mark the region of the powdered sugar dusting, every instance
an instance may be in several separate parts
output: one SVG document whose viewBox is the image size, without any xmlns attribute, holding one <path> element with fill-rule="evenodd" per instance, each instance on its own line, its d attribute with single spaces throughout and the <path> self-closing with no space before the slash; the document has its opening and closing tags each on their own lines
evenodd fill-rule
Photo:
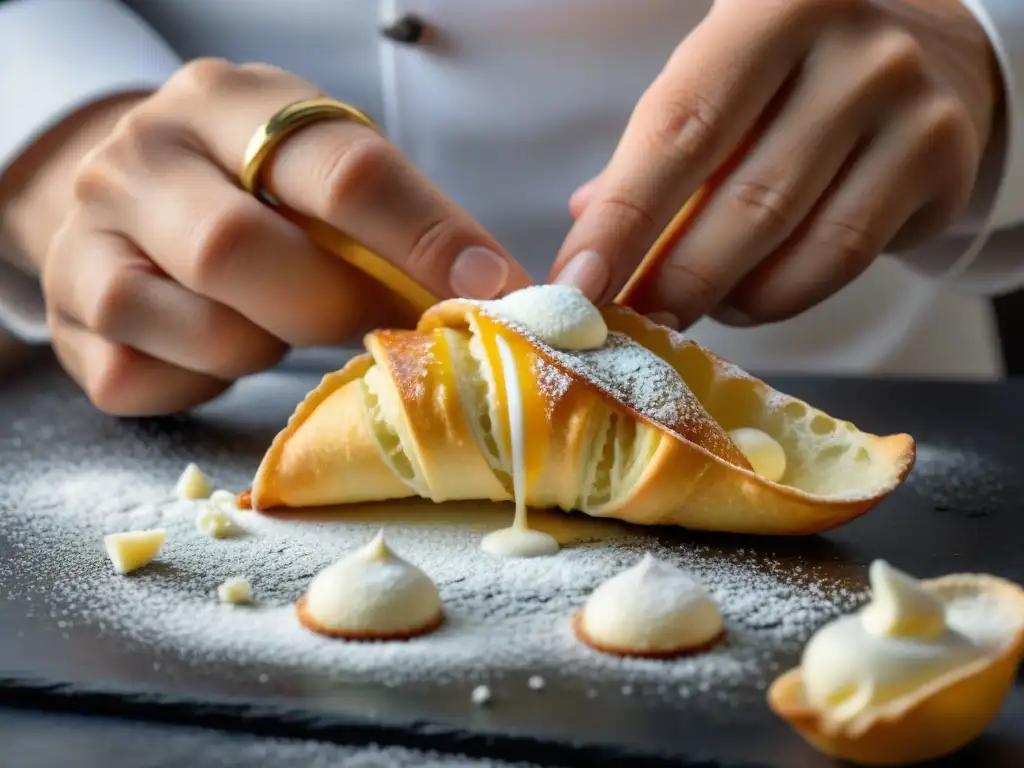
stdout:
<svg viewBox="0 0 1024 768">
<path fill-rule="evenodd" d="M 719 455 L 725 454 L 729 441 L 676 370 L 653 352 L 622 333 L 609 332 L 605 345 L 598 349 L 566 351 L 551 348 L 520 324 L 502 315 L 499 307 L 479 302 L 478 308 L 493 319 L 526 338 L 544 355 L 572 376 L 589 384 L 642 416 L 679 436 L 697 443 Z"/>
<path fill-rule="evenodd" d="M 480 536 L 511 518 L 511 507 L 480 505 L 490 516 L 460 515 L 460 506 L 437 507 L 424 501 L 323 514 L 313 521 L 239 513 L 243 536 L 215 541 L 196 532 L 193 520 L 201 504 L 174 499 L 156 474 L 122 467 L 113 459 L 97 456 L 88 462 L 30 473 L 28 484 L 0 498 L 0 535 L 12 541 L 18 555 L 0 564 L 0 584 L 7 584 L 7 599 L 43 601 L 55 621 L 91 625 L 197 663 L 299 669 L 335 678 L 397 685 L 429 681 L 444 684 L 513 672 L 538 673 L 563 684 L 607 684 L 662 696 L 725 696 L 736 706 L 735 692 L 762 690 L 783 662 L 788 664 L 814 629 L 861 599 L 818 573 L 785 567 L 749 551 L 721 551 L 707 546 L 662 541 L 646 530 L 591 520 L 557 557 L 500 561 L 479 550 Z M 638 561 L 645 551 L 692 572 L 706 586 L 725 614 L 729 640 L 708 653 L 673 662 L 620 659 L 591 651 L 574 640 L 568 618 L 598 584 Z M 448 620 L 438 633 L 405 643 L 362 644 L 340 642 L 306 632 L 295 619 L 293 605 L 318 570 L 369 541 L 383 521 L 393 550 L 428 573 L 439 587 Z M 115 575 L 102 553 L 101 536 L 107 532 L 156 526 L 166 527 L 169 536 L 157 563 L 128 578 Z M 218 584 L 243 572 L 253 586 L 253 607 L 223 605 L 215 598 Z M 158 476 L 174 477 L 177 470 L 165 462 Z M 204 466 L 215 478 L 231 473 Z"/>
</svg>

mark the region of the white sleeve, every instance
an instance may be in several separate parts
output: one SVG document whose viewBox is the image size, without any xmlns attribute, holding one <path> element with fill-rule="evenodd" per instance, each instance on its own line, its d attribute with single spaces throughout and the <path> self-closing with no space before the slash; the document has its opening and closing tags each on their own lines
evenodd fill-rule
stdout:
<svg viewBox="0 0 1024 768">
<path fill-rule="evenodd" d="M 113 0 L 0 0 L 0 49 L 4 63 L 0 71 L 0 175 L 41 135 L 81 108 L 118 93 L 157 90 L 182 63 L 171 47 L 124 4 Z M 37 302 L 23 283 L 3 269 L 0 274 L 0 323 L 27 340 L 39 341 L 40 327 Z"/>
<path fill-rule="evenodd" d="M 977 19 L 989 36 L 1003 76 L 1005 109 L 1004 123 L 991 139 L 968 210 L 942 237 L 898 254 L 901 259 L 920 271 L 954 283 L 957 287 L 989 296 L 1024 288 L 1024 0 L 960 0 Z"/>
</svg>

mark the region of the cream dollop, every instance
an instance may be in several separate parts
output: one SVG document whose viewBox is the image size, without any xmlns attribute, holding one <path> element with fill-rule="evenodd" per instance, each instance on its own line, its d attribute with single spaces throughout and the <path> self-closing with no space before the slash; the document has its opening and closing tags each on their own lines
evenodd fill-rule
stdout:
<svg viewBox="0 0 1024 768">
<path fill-rule="evenodd" d="M 585 350 L 602 348 L 608 336 L 608 328 L 600 312 L 578 288 L 558 285 L 535 285 L 516 291 L 490 303 L 489 308 L 498 317 L 522 326 L 541 341 L 553 348 L 563 350 Z"/>
<path fill-rule="evenodd" d="M 579 617 L 580 630 L 592 643 L 604 649 L 628 653 L 673 653 L 703 647 L 723 633 L 723 620 L 718 607 L 705 588 L 684 571 L 647 554 L 639 563 L 621 572 L 598 586 L 586 602 Z"/>
<path fill-rule="evenodd" d="M 873 601 L 854 614 L 840 618 L 822 628 L 810 640 L 803 653 L 801 672 L 805 695 L 811 704 L 840 722 L 856 717 L 872 706 L 886 703 L 911 693 L 951 670 L 982 657 L 986 650 L 947 624 L 944 604 L 918 581 L 879 559 L 870 565 L 869 574 Z"/>
<path fill-rule="evenodd" d="M 729 433 L 729 437 L 748 461 L 756 474 L 773 482 L 779 482 L 785 474 L 787 463 L 787 459 L 784 449 L 776 440 L 762 430 L 745 427 L 733 430 Z"/>
<path fill-rule="evenodd" d="M 323 629 L 356 635 L 379 636 L 414 634 L 439 623 L 442 613 L 442 603 L 436 586 L 422 570 L 397 556 L 387 544 L 382 529 L 368 544 L 324 569 L 311 582 L 305 595 L 305 612 Z"/>
</svg>

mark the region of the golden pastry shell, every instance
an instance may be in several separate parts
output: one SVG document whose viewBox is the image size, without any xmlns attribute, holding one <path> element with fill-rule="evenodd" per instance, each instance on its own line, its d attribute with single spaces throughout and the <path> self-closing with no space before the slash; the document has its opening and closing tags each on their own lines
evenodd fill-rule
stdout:
<svg viewBox="0 0 1024 768">
<path fill-rule="evenodd" d="M 917 691 L 885 704 L 873 707 L 846 723 L 837 723 L 805 701 L 800 667 L 779 676 L 768 689 L 768 703 L 771 709 L 812 745 L 824 753 L 861 765 L 883 766 L 910 765 L 952 754 L 975 739 L 997 715 L 1016 679 L 1018 667 L 1024 657 L 1024 589 L 1009 580 L 983 574 L 958 574 L 921 582 L 926 588 L 947 602 L 957 598 L 987 598 L 1021 618 L 999 652 L 953 670 Z"/>
</svg>

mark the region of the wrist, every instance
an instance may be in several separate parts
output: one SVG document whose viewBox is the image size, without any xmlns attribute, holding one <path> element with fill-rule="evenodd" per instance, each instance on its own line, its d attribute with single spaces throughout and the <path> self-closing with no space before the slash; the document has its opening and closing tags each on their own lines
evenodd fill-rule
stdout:
<svg viewBox="0 0 1024 768">
<path fill-rule="evenodd" d="M 88 105 L 78 110 L 35 140 L 0 176 L 0 257 L 38 275 L 52 236 L 59 228 L 71 207 L 73 199 L 73 178 L 79 163 L 96 143 L 109 133 L 124 114 L 145 98 L 147 94 L 130 93 L 117 95 Z"/>
</svg>

